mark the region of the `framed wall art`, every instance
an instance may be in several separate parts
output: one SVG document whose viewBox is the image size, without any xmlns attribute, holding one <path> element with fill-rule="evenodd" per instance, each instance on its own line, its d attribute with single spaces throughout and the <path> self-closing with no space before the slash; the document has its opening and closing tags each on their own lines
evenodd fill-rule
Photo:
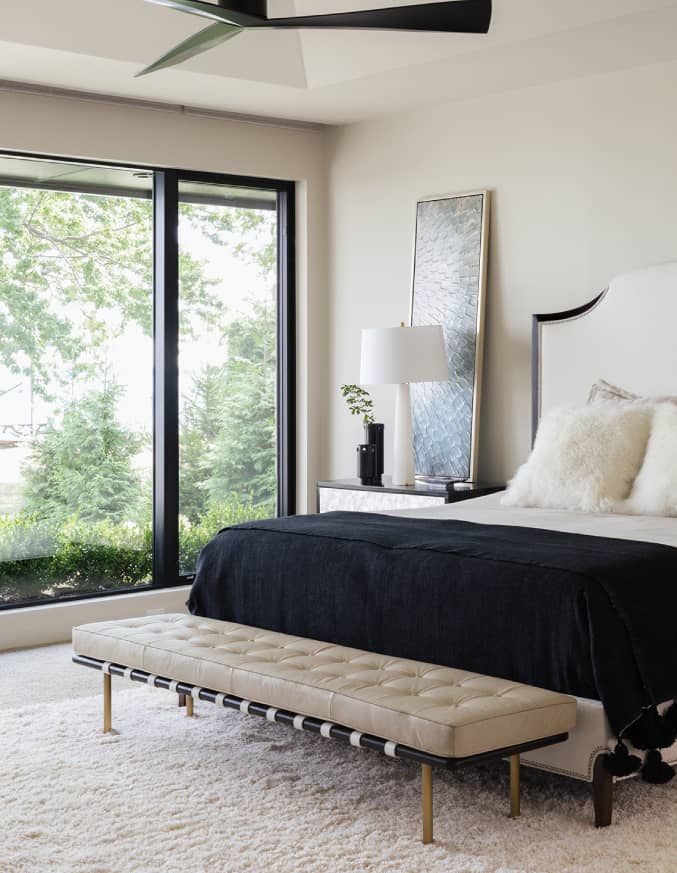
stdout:
<svg viewBox="0 0 677 873">
<path fill-rule="evenodd" d="M 487 190 L 428 198 L 417 202 L 411 311 L 411 325 L 441 324 L 443 328 L 449 369 L 449 381 L 411 384 L 412 418 L 416 476 L 429 482 L 476 481 L 477 473 L 484 319 L 487 277 L 490 194 Z"/>
</svg>

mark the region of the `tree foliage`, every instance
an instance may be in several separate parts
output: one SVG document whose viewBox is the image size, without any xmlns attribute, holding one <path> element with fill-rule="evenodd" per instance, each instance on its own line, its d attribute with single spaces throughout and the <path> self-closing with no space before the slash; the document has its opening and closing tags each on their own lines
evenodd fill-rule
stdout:
<svg viewBox="0 0 677 873">
<path fill-rule="evenodd" d="M 179 472 L 180 513 L 195 524 L 205 512 L 209 502 L 209 481 L 213 472 L 213 448 L 221 430 L 226 391 L 224 365 L 207 364 L 193 379 L 183 398 L 181 421 Z"/>
<path fill-rule="evenodd" d="M 274 300 L 276 257 L 275 223 L 270 214 L 255 210 L 192 207 L 189 217 L 214 244 L 231 244 L 238 257 L 255 264 L 260 275 L 271 286 L 269 303 L 251 302 L 249 311 L 222 325 L 223 364 L 206 364 L 196 376 L 182 398 L 180 478 L 181 513 L 194 522 L 210 512 L 210 507 L 226 499 L 249 500 L 264 513 L 275 514 L 277 480 L 276 457 L 276 315 Z"/>
<path fill-rule="evenodd" d="M 149 521 L 142 525 L 106 521 L 90 523 L 74 520 L 61 525 L 24 515 L 12 518 L 0 517 L 0 603 L 16 602 L 74 592 L 90 593 L 147 584 L 152 580 L 152 529 Z M 201 549 L 219 529 L 226 526 L 264 517 L 265 509 L 256 507 L 247 500 L 233 499 L 211 504 L 207 513 L 195 525 L 180 519 L 180 565 L 183 572 L 192 572 Z"/>
<path fill-rule="evenodd" d="M 139 199 L 0 187 L 0 299 L 3 305 L 0 314 L 0 360 L 14 373 L 31 376 L 33 389 L 38 394 L 53 394 L 53 383 L 88 374 L 96 367 L 95 353 L 103 347 L 111 329 L 119 332 L 130 319 L 140 324 L 148 334 L 152 327 L 152 243 L 150 202 Z M 104 312 L 115 313 L 117 324 L 106 323 Z"/>
<path fill-rule="evenodd" d="M 76 378 L 93 376 L 105 361 L 108 340 L 121 334 L 130 322 L 139 326 L 147 336 L 152 336 L 153 316 L 152 289 L 152 207 L 150 201 L 141 198 L 28 189 L 0 186 L 0 361 L 14 373 L 31 377 L 35 393 L 53 397 L 55 381 L 66 385 Z M 201 319 L 220 317 L 221 307 L 212 291 L 214 282 L 205 276 L 202 263 L 183 247 L 180 253 L 180 273 L 185 314 L 181 324 L 186 335 L 195 335 Z"/>
<path fill-rule="evenodd" d="M 220 412 L 219 429 L 213 444 L 213 470 L 207 484 L 211 498 L 242 493 L 248 495 L 255 505 L 267 505 L 273 514 L 276 483 L 276 322 L 273 307 L 259 304 L 254 307 L 251 315 L 232 323 L 227 332 L 229 355 L 225 368 L 223 401 Z"/>
<path fill-rule="evenodd" d="M 45 434 L 33 443 L 31 460 L 24 473 L 26 510 L 36 517 L 63 523 L 73 518 L 87 522 L 137 520 L 142 512 L 143 483 L 131 464 L 143 443 L 143 439 L 122 426 L 117 419 L 117 407 L 122 392 L 118 386 L 109 385 L 70 404 L 63 412 L 62 421 L 57 425 L 51 421 Z"/>
<path fill-rule="evenodd" d="M 149 446 L 150 434 L 135 433 L 122 423 L 123 390 L 105 375 L 115 367 L 110 344 L 133 326 L 149 337 L 153 330 L 152 265 L 152 205 L 148 199 L 0 186 L 0 364 L 14 375 L 30 378 L 32 392 L 54 411 L 43 433 L 34 439 L 24 478 L 24 512 L 0 519 L 0 602 L 13 579 L 20 581 L 24 591 L 88 590 L 146 581 L 151 571 L 150 484 L 138 470 L 138 452 Z M 219 337 L 224 360 L 210 361 L 186 383 L 181 400 L 180 485 L 180 543 L 182 568 L 190 569 L 201 546 L 223 525 L 273 513 L 276 489 L 275 448 L 276 324 L 274 297 L 276 260 L 276 225 L 273 212 L 195 203 L 181 203 L 181 231 L 205 243 L 180 249 L 181 341 L 198 342 L 206 330 Z M 222 277 L 211 275 L 202 250 L 207 245 L 225 246 L 240 260 L 254 266 L 271 291 L 269 304 L 253 303 L 235 316 L 223 303 Z"/>
</svg>

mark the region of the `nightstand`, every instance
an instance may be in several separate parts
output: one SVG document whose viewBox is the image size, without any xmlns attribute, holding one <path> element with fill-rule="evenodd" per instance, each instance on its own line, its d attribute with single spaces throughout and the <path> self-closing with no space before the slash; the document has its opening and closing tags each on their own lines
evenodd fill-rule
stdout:
<svg viewBox="0 0 677 873">
<path fill-rule="evenodd" d="M 391 510 L 423 508 L 442 505 L 502 491 L 506 486 L 477 483 L 456 483 L 453 490 L 442 487 L 435 487 L 422 483 L 411 486 L 392 486 L 389 477 L 383 476 L 384 486 L 363 486 L 359 479 L 345 479 L 317 482 L 317 504 L 318 512 L 324 512 L 340 510 L 351 511 L 378 512 Z"/>
</svg>

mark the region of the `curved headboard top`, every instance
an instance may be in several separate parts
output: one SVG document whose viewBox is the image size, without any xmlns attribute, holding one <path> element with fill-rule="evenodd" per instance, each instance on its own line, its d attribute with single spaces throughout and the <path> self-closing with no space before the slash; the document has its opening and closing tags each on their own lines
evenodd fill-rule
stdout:
<svg viewBox="0 0 677 873">
<path fill-rule="evenodd" d="M 540 416 L 553 408 L 566 403 L 581 404 L 586 402 L 592 384 L 600 378 L 641 395 L 677 395 L 677 261 L 654 266 L 624 274 L 614 279 L 606 290 L 589 303 L 568 312 L 533 316 L 533 422 L 535 431 Z"/>
</svg>

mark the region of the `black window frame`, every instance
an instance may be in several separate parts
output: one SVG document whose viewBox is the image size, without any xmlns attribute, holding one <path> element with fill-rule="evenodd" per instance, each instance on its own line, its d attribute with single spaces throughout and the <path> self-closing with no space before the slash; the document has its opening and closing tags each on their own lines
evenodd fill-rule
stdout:
<svg viewBox="0 0 677 873">
<path fill-rule="evenodd" d="M 277 516 L 293 515 L 296 511 L 296 293 L 295 182 L 270 178 L 152 166 L 130 162 L 116 162 L 57 156 L 0 149 L 0 157 L 109 168 L 127 169 L 153 175 L 153 348 L 154 362 L 153 385 L 153 569 L 151 583 L 103 591 L 79 593 L 0 604 L 0 611 L 166 589 L 191 583 L 195 574 L 181 574 L 179 566 L 179 245 L 178 231 L 179 187 L 182 181 L 273 191 L 277 194 L 277 372 L 276 386 Z"/>
</svg>

